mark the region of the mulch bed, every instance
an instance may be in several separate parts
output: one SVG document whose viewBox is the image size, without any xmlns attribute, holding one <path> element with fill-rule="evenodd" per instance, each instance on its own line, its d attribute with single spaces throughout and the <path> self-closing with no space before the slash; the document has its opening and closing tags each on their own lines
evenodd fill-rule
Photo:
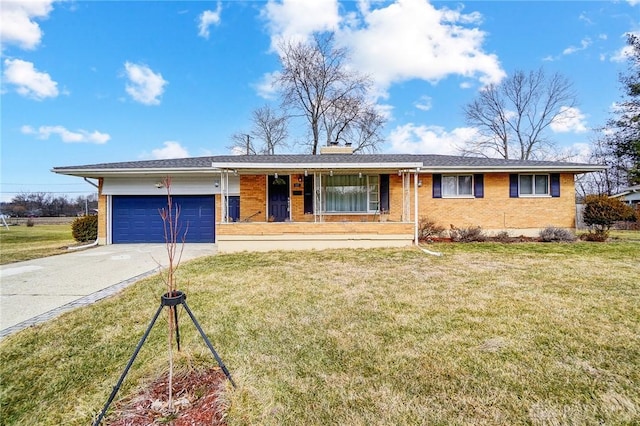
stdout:
<svg viewBox="0 0 640 426">
<path fill-rule="evenodd" d="M 222 397 L 226 384 L 227 379 L 221 370 L 217 367 L 202 371 L 193 371 L 186 373 L 175 373 L 173 379 L 174 413 L 169 412 L 167 408 L 168 388 L 168 377 L 166 373 L 137 394 L 114 407 L 113 414 L 109 416 L 106 424 L 113 426 L 146 426 L 151 425 L 198 426 L 203 425 L 226 426 L 225 416 L 227 408 Z"/>
</svg>

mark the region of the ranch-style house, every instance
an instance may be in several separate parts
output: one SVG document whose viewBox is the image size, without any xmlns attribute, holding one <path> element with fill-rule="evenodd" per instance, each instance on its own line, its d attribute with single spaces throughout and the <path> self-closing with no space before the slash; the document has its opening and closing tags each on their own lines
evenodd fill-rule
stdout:
<svg viewBox="0 0 640 426">
<path fill-rule="evenodd" d="M 399 246 L 417 243 L 419 219 L 427 218 L 447 228 L 451 225 L 458 227 L 480 226 L 487 233 L 506 231 L 515 236 L 523 235 L 532 236 L 547 226 L 576 229 L 575 175 L 601 170 L 601 166 L 568 162 L 511 160 L 440 155 L 354 154 L 348 146 L 326 146 L 319 155 L 236 155 L 94 164 L 53 168 L 52 172 L 95 180 L 99 191 L 98 244 L 164 242 L 163 224 L 158 210 L 167 204 L 167 190 L 162 181 L 171 176 L 171 192 L 174 203 L 180 206 L 180 222 L 187 242 L 216 244 L 218 252 L 322 248 Z"/>
</svg>

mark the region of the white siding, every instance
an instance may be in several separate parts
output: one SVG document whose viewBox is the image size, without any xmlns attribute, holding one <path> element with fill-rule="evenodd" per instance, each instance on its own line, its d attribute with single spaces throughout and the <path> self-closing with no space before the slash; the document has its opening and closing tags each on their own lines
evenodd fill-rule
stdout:
<svg viewBox="0 0 640 426">
<path fill-rule="evenodd" d="M 102 188 L 102 194 L 107 195 L 166 195 L 166 189 L 159 184 L 162 182 L 163 177 L 105 177 Z M 179 177 L 172 177 L 171 188 L 171 193 L 175 195 L 209 195 L 220 194 L 221 190 L 220 179 L 220 175 L 215 176 Z M 229 195 L 239 195 L 239 176 L 229 176 Z"/>
</svg>

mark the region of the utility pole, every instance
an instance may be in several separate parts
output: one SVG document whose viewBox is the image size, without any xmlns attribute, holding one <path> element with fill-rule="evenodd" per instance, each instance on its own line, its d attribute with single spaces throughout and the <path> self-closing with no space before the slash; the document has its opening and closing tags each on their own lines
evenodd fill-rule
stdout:
<svg viewBox="0 0 640 426">
<path fill-rule="evenodd" d="M 246 154 L 249 155 L 250 155 L 250 135 L 248 134 L 246 134 L 247 139 L 246 150 Z"/>
</svg>

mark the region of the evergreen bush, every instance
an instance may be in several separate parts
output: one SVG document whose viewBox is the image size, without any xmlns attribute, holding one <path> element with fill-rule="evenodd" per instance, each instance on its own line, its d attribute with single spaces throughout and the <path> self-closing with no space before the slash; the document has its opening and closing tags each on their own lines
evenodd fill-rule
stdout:
<svg viewBox="0 0 640 426">
<path fill-rule="evenodd" d="M 637 221 L 636 213 L 633 208 L 629 206 L 617 198 L 611 198 L 605 195 L 587 195 L 584 200 L 585 208 L 584 206 L 583 217 L 584 223 L 592 229 L 597 236 L 589 239 L 591 241 L 605 241 L 608 237 L 611 226 L 618 221 Z"/>
<path fill-rule="evenodd" d="M 84 216 L 76 218 L 72 224 L 72 235 L 75 240 L 79 242 L 85 242 L 94 241 L 97 239 L 98 229 L 98 216 Z"/>
</svg>

